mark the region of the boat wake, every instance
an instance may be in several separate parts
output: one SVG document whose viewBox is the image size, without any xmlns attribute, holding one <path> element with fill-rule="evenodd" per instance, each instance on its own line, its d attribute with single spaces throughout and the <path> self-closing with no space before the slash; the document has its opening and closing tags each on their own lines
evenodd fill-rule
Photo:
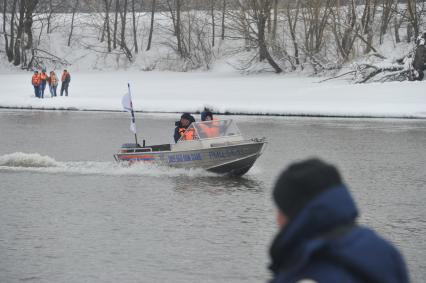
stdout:
<svg viewBox="0 0 426 283">
<path fill-rule="evenodd" d="M 11 171 L 25 171 L 29 172 L 70 174 L 89 175 L 125 176 L 142 176 L 165 177 L 176 177 L 180 176 L 199 177 L 212 177 L 219 176 L 201 169 L 184 169 L 163 167 L 145 163 L 138 163 L 130 166 L 124 163 L 88 161 L 58 161 L 51 157 L 38 154 L 39 153 L 30 153 L 17 152 L 0 156 L 0 171 L 4 170 Z"/>
</svg>

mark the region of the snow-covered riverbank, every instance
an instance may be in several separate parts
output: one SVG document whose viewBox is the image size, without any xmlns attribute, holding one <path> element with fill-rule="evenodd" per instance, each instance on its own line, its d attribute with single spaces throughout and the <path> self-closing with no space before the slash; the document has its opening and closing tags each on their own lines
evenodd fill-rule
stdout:
<svg viewBox="0 0 426 283">
<path fill-rule="evenodd" d="M 345 81 L 333 81 L 318 83 L 319 78 L 311 78 L 269 74 L 245 76 L 232 72 L 177 73 L 169 72 L 123 72 L 71 73 L 70 96 L 51 98 L 47 88 L 45 94 L 45 99 L 35 99 L 31 82 L 31 73 L 27 72 L 12 74 L 0 74 L 0 107 L 17 108 L 92 110 L 121 110 L 121 98 L 127 90 L 127 82 L 131 83 L 135 110 L 151 112 L 197 112 L 207 106 L 221 113 L 288 115 L 333 116 L 350 117 L 391 117 L 426 118 L 426 82 L 403 82 L 360 84 L 350 84 Z"/>
</svg>

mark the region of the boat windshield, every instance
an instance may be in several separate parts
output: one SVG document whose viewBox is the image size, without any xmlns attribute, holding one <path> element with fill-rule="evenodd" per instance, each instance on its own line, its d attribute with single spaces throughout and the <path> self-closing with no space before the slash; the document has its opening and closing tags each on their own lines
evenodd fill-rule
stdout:
<svg viewBox="0 0 426 283">
<path fill-rule="evenodd" d="M 206 139 L 222 137 L 235 136 L 240 135 L 240 131 L 233 120 L 214 120 L 210 121 L 200 122 L 195 122 L 190 125 L 180 140 L 191 140 Z"/>
</svg>

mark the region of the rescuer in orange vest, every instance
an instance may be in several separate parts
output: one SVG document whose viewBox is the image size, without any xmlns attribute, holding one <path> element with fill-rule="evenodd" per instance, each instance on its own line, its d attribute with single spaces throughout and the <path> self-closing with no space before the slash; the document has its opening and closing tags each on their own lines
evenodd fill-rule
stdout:
<svg viewBox="0 0 426 283">
<path fill-rule="evenodd" d="M 49 87 L 51 95 L 51 97 L 55 97 L 57 96 L 56 89 L 57 91 L 58 79 L 54 71 L 51 71 L 50 73 L 50 77 L 48 79 Z"/>
<path fill-rule="evenodd" d="M 38 98 L 40 98 L 40 89 L 41 79 L 39 74 L 38 71 L 34 71 L 34 76 L 33 74 L 32 79 L 31 81 L 34 88 L 35 96 Z"/>
<path fill-rule="evenodd" d="M 188 113 L 184 113 L 181 117 L 180 121 L 175 122 L 176 127 L 174 133 L 174 139 L 176 143 L 181 137 L 185 140 L 190 140 L 195 139 L 195 133 L 193 128 L 192 128 L 187 131 L 186 131 L 193 121 L 194 122 L 195 122 L 195 118 L 191 115 Z"/>
<path fill-rule="evenodd" d="M 196 139 L 195 129 L 192 127 L 185 129 L 184 128 L 180 129 L 180 132 L 183 140 L 192 140 Z"/>
<path fill-rule="evenodd" d="M 213 119 L 213 115 L 212 112 L 208 111 L 204 111 L 202 117 L 201 117 L 203 122 L 207 122 L 205 123 L 200 123 L 199 126 L 201 129 L 206 138 L 214 138 L 219 136 L 220 132 L 220 126 L 218 122 Z"/>
<path fill-rule="evenodd" d="M 44 93 L 46 86 L 48 75 L 46 74 L 46 70 L 44 69 L 42 69 L 42 71 L 40 75 L 41 84 L 40 85 L 40 97 L 43 98 L 44 98 Z"/>
</svg>

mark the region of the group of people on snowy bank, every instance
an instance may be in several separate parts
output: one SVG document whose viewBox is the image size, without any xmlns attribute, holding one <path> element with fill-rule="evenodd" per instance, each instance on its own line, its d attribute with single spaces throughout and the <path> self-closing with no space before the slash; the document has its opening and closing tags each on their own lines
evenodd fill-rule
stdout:
<svg viewBox="0 0 426 283">
<path fill-rule="evenodd" d="M 426 32 L 422 34 L 424 35 L 419 36 L 416 40 L 416 48 L 414 56 L 413 63 L 412 61 L 413 69 L 412 80 L 417 80 L 421 81 L 424 77 L 424 73 L 426 69 L 426 45 L 425 47 L 426 39 Z"/>
<path fill-rule="evenodd" d="M 35 97 L 43 99 L 45 90 L 47 85 L 49 85 L 49 90 L 52 98 L 57 96 L 58 77 L 55 72 L 51 71 L 49 76 L 46 72 L 46 69 L 42 69 L 41 73 L 34 71 L 31 82 L 34 88 Z M 61 97 L 65 91 L 65 96 L 68 96 L 68 90 L 71 79 L 70 73 L 65 69 L 61 77 L 61 88 L 60 93 Z"/>
</svg>

